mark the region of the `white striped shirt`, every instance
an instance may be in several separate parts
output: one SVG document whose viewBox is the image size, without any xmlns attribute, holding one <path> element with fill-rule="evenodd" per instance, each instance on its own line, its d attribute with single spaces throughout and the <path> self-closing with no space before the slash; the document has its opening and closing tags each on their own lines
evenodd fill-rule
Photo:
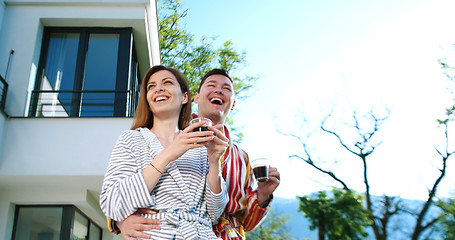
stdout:
<svg viewBox="0 0 455 240">
<path fill-rule="evenodd" d="M 131 215 L 139 208 L 150 208 L 160 212 L 158 214 L 146 217 L 161 219 L 161 230 L 151 230 L 152 239 L 218 239 L 213 232 L 211 224 L 216 223 L 216 219 L 221 215 L 228 200 L 226 185 L 222 177 L 220 177 L 222 192 L 218 194 L 212 192 L 207 182 L 208 162 L 207 152 L 205 147 L 190 149 L 179 158 L 169 164 L 151 193 L 149 192 L 141 171 L 164 149 L 157 138 L 149 129 L 143 128 L 125 131 L 119 138 L 113 150 L 104 180 L 100 197 L 100 204 L 105 216 L 119 222 Z"/>
</svg>

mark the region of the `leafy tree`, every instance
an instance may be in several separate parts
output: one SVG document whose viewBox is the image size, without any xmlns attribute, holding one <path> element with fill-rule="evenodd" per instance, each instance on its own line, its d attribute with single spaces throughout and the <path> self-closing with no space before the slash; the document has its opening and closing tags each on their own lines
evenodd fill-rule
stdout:
<svg viewBox="0 0 455 240">
<path fill-rule="evenodd" d="M 200 80 L 205 73 L 213 68 L 222 68 L 228 70 L 231 74 L 234 80 L 236 93 L 240 97 L 246 97 L 247 92 L 258 77 L 248 76 L 235 76 L 234 72 L 244 67 L 246 63 L 246 53 L 237 51 L 234 47 L 234 42 L 227 40 L 218 48 L 214 47 L 216 37 L 211 37 L 203 36 L 200 41 L 195 41 L 194 36 L 185 29 L 181 24 L 184 18 L 188 13 L 188 9 L 184 10 L 180 0 L 158 0 L 159 34 L 162 64 L 180 70 L 189 81 L 192 92 L 196 91 Z"/>
<path fill-rule="evenodd" d="M 320 128 L 323 134 L 334 137 L 343 149 L 357 158 L 362 167 L 361 176 L 363 176 L 363 182 L 365 189 L 364 195 L 366 203 L 365 208 L 369 213 L 370 222 L 376 240 L 386 240 L 389 236 L 388 230 L 392 228 L 391 223 L 391 219 L 399 213 L 405 213 L 409 214 L 415 218 L 414 226 L 410 234 L 410 239 L 415 240 L 422 239 L 422 237 L 431 237 L 433 226 L 442 219 L 443 215 L 432 216 L 429 214 L 431 209 L 436 206 L 437 194 L 438 188 L 445 176 L 447 171 L 447 162 L 455 152 L 450 150 L 448 146 L 449 140 L 448 130 L 450 123 L 454 117 L 455 107 L 447 110 L 446 118 L 438 121 L 444 133 L 443 138 L 446 145 L 440 148 L 435 148 L 440 157 L 437 159 L 440 165 L 439 173 L 435 178 L 433 184 L 428 189 L 428 196 L 421 206 L 415 209 L 410 209 L 402 204 L 400 197 L 389 196 L 385 195 L 380 199 L 373 199 L 370 191 L 371 187 L 369 179 L 368 168 L 368 159 L 382 142 L 377 139 L 378 133 L 387 117 L 380 117 L 376 114 L 371 112 L 360 118 L 355 111 L 352 122 L 342 129 L 333 130 L 329 127 L 327 122 L 331 115 L 329 114 L 321 123 Z M 293 155 L 289 157 L 299 158 L 317 170 L 331 178 L 346 190 L 350 189 L 347 183 L 349 179 L 340 177 L 337 173 L 330 170 L 319 160 L 315 160 L 314 155 L 308 146 L 309 138 L 303 139 L 299 136 L 294 134 L 284 134 L 295 138 L 299 141 L 304 151 L 304 155 Z"/>
<path fill-rule="evenodd" d="M 277 215 L 272 209 L 271 211 L 265 220 L 257 227 L 252 231 L 246 233 L 246 239 L 251 240 L 295 240 L 295 238 L 291 237 L 287 228 L 286 227 L 286 223 L 290 215 Z"/>
<path fill-rule="evenodd" d="M 445 215 L 445 216 L 440 222 L 439 226 L 439 230 L 442 234 L 443 239 L 448 240 L 455 239 L 455 199 L 453 198 L 446 201 L 441 200 L 438 202 L 438 206 L 442 209 Z"/>
<path fill-rule="evenodd" d="M 455 152 L 450 150 L 449 149 L 449 123 L 453 121 L 455 116 L 455 105 L 453 107 L 446 109 L 446 115 L 444 119 L 437 119 L 439 126 L 443 128 L 445 146 L 441 148 L 435 148 L 440 158 L 441 164 L 439 170 L 439 174 L 434 182 L 432 187 L 428 189 L 428 194 L 427 199 L 424 203 L 421 209 L 418 213 L 412 214 L 416 216 L 416 222 L 411 238 L 413 240 L 418 240 L 419 238 L 425 230 L 429 229 L 442 219 L 445 217 L 445 213 L 435 216 L 427 217 L 430 208 L 438 205 L 436 201 L 437 190 L 444 177 L 446 176 L 447 170 L 447 165 L 448 161 Z"/>
<path fill-rule="evenodd" d="M 298 197 L 300 201 L 299 206 L 299 211 L 303 212 L 311 224 L 310 229 L 318 229 L 318 240 L 324 240 L 326 235 L 329 240 L 361 240 L 368 236 L 365 227 L 370 225 L 369 212 L 363 208 L 362 203 L 363 202 L 362 197 L 349 190 L 344 189 L 342 190 L 334 188 L 332 190 L 333 197 L 331 198 L 327 197 L 327 193 L 323 191 L 319 191 L 315 199 L 307 196 Z"/>
<path fill-rule="evenodd" d="M 226 41 L 219 47 L 215 47 L 216 37 L 210 37 L 204 36 L 198 41 L 195 40 L 193 35 L 186 30 L 182 24 L 185 17 L 188 13 L 188 9 L 183 9 L 183 6 L 179 0 L 158 0 L 158 7 L 159 36 L 161 53 L 161 61 L 163 65 L 178 69 L 187 79 L 192 93 L 196 93 L 201 77 L 208 71 L 213 68 L 220 68 L 228 70 L 233 78 L 236 96 L 237 99 L 247 98 L 249 91 L 258 77 L 252 76 L 240 76 L 236 70 L 241 70 L 246 64 L 246 53 L 237 51 L 232 41 Z M 232 127 L 232 120 L 228 118 L 227 122 L 231 127 L 233 132 L 237 137 L 237 141 L 241 140 L 243 135 L 236 129 Z"/>
<path fill-rule="evenodd" d="M 362 171 L 363 181 L 365 188 L 365 208 L 368 212 L 372 229 L 377 240 L 383 240 L 387 239 L 387 230 L 391 217 L 403 210 L 400 205 L 400 201 L 388 196 L 383 196 L 383 201 L 373 202 L 370 190 L 371 188 L 368 177 L 368 161 L 369 157 L 377 148 L 382 142 L 376 139 L 377 134 L 388 117 L 388 112 L 385 117 L 381 117 L 376 113 L 370 112 L 362 116 L 354 111 L 352 115 L 352 120 L 345 129 L 336 131 L 329 129 L 327 121 L 332 118 L 332 114 L 327 115 L 320 124 L 320 128 L 323 134 L 334 137 L 344 150 L 357 157 L 362 165 Z M 344 190 L 351 191 L 345 179 L 338 176 L 336 172 L 326 169 L 320 161 L 314 159 L 314 153 L 311 152 L 308 145 L 310 136 L 304 139 L 297 135 L 293 134 L 284 134 L 297 139 L 303 148 L 304 155 L 292 155 L 289 157 L 301 159 L 315 169 L 328 176 L 341 185 Z"/>
</svg>

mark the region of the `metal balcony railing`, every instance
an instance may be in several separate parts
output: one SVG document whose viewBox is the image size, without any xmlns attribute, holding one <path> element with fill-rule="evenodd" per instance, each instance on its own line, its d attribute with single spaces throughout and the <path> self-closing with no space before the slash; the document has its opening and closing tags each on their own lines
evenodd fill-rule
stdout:
<svg viewBox="0 0 455 240">
<path fill-rule="evenodd" d="M 32 101 L 30 111 L 30 116 L 35 117 L 128 117 L 133 116 L 136 105 L 136 97 L 133 91 L 65 91 L 42 90 L 38 91 L 32 91 Z"/>
<path fill-rule="evenodd" d="M 8 88 L 8 84 L 2 76 L 0 76 L 0 111 L 1 111 L 5 113 L 5 107 L 7 92 Z"/>
</svg>

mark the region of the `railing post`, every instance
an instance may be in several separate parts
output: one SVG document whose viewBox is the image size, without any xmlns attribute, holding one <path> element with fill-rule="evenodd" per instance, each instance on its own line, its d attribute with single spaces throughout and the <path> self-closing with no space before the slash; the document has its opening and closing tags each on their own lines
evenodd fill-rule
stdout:
<svg viewBox="0 0 455 240">
<path fill-rule="evenodd" d="M 11 50 L 9 56 L 7 64 L 7 68 L 6 71 L 4 81 L 7 81 L 9 72 L 10 70 L 11 65 L 13 56 L 14 54 L 14 50 Z"/>
<path fill-rule="evenodd" d="M 31 104 L 29 112 L 29 117 L 36 117 L 38 101 L 39 95 L 40 93 L 36 91 L 32 91 L 31 94 Z"/>
</svg>

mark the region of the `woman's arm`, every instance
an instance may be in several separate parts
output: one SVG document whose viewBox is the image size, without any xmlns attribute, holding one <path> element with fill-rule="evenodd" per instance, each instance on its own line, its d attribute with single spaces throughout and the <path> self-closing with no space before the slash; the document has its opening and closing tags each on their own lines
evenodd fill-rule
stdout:
<svg viewBox="0 0 455 240">
<path fill-rule="evenodd" d="M 134 131 L 127 131 L 120 136 L 112 152 L 109 164 L 103 182 L 100 198 L 100 205 L 106 217 L 119 221 L 123 220 L 134 213 L 138 208 L 144 208 L 153 205 L 147 185 L 138 165 L 140 161 L 149 161 L 152 159 L 140 159 L 133 153 L 133 143 L 137 142 L 134 138 L 136 137 Z M 134 146 L 139 148 L 142 146 Z"/>
<path fill-rule="evenodd" d="M 219 193 L 214 193 L 210 184 L 207 179 L 207 185 L 210 186 L 206 189 L 205 194 L 205 199 L 207 199 L 207 213 L 212 221 L 214 225 L 221 214 L 222 214 L 229 200 L 229 197 L 227 191 L 227 185 L 223 178 L 220 175 L 219 179 L 220 189 L 221 189 Z"/>
</svg>

